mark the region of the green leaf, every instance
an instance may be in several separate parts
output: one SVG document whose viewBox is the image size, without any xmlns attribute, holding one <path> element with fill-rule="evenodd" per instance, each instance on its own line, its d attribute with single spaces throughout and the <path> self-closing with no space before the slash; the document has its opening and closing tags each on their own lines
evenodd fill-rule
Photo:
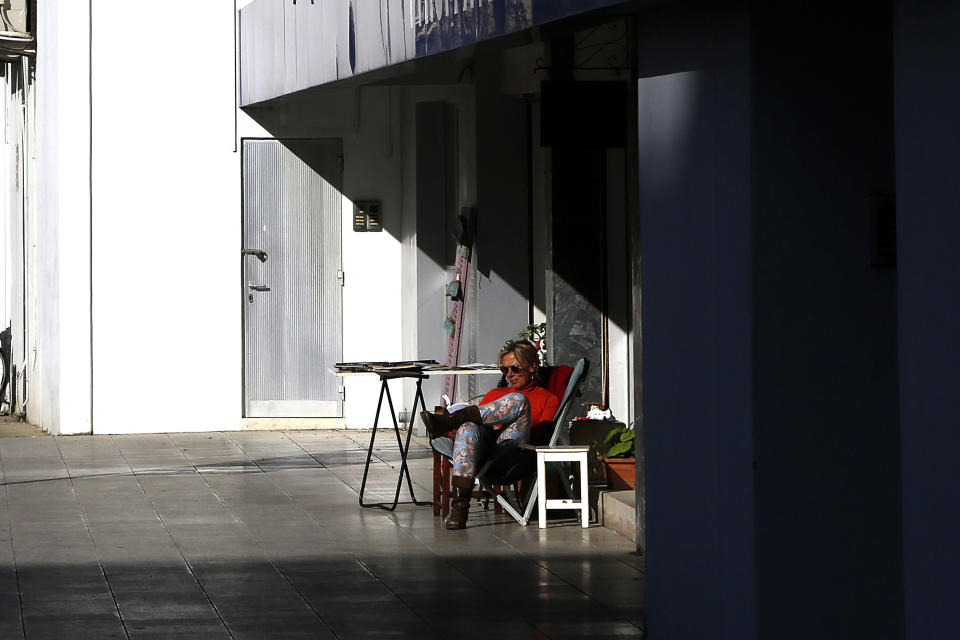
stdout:
<svg viewBox="0 0 960 640">
<path fill-rule="evenodd" d="M 619 442 L 611 447 L 607 452 L 607 457 L 615 457 L 622 456 L 627 453 L 632 452 L 633 448 L 631 443 Z"/>
<path fill-rule="evenodd" d="M 606 436 L 604 441 L 608 444 L 616 439 L 619 440 L 621 433 L 625 430 L 621 427 L 617 427 L 608 432 Z"/>
</svg>

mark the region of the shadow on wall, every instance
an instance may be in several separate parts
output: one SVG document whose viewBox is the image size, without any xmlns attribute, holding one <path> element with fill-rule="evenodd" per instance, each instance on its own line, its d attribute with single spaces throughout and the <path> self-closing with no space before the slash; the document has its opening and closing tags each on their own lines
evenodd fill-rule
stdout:
<svg viewBox="0 0 960 640">
<path fill-rule="evenodd" d="M 498 298 L 508 288 L 520 295 L 509 297 L 530 300 L 534 297 L 534 278 L 551 279 L 552 301 L 536 300 L 538 307 L 552 310 L 548 339 L 554 363 L 571 363 L 582 357 L 597 365 L 603 358 L 603 316 L 610 290 L 604 269 L 608 172 L 605 149 L 585 147 L 582 131 L 587 126 L 581 116 L 576 131 L 560 125 L 551 130 L 552 212 L 548 230 L 533 227 L 531 203 L 531 139 L 540 139 L 531 132 L 531 106 L 521 98 L 502 94 L 499 57 L 475 61 L 477 207 L 475 268 L 487 279 L 495 279 L 485 290 L 483 324 L 489 333 L 503 333 L 496 345 L 480 345 L 486 353 L 526 325 L 526 310 L 513 308 L 511 313 L 520 317 L 505 322 L 495 317 Z M 362 88 L 318 88 L 247 109 L 247 113 L 311 167 L 323 170 L 298 144 L 296 138 L 337 137 L 344 138 L 345 162 L 344 195 L 352 201 L 406 188 L 415 172 L 417 249 L 438 265 L 453 265 L 458 228 L 458 141 L 461 116 L 452 104 L 441 101 L 416 103 L 416 132 L 383 131 L 386 87 Z M 558 113 L 592 116 L 600 127 L 612 112 L 597 101 L 584 100 L 585 92 L 569 97 L 570 105 L 564 105 L 564 93 L 553 105 Z M 542 234 L 552 248 L 548 274 L 532 274 L 530 255 L 532 234 Z M 416 141 L 415 171 L 400 163 L 411 156 L 395 149 L 396 157 L 384 162 L 381 152 L 384 144 L 395 145 L 388 137 Z M 596 365 L 584 385 L 584 400 L 602 400 L 602 367 Z M 382 230 L 402 240 L 404 231 L 401 216 L 387 214 L 382 217 Z M 628 331 L 629 316 L 611 316 L 610 322 Z M 621 87 L 616 96 L 625 105 L 627 92 Z M 356 170 L 364 166 L 362 189 Z M 625 120 L 625 109 L 612 111 Z M 357 108 L 364 122 L 357 125 Z M 362 126 L 364 141 L 357 133 Z"/>
<path fill-rule="evenodd" d="M 395 154 L 392 131 L 380 132 L 381 137 L 359 136 L 360 128 L 374 127 L 374 123 L 359 120 L 364 116 L 373 120 L 372 110 L 377 109 L 377 126 L 383 128 L 391 105 L 368 105 L 372 98 L 357 88 L 340 88 L 312 89 L 247 108 L 243 111 L 330 184 L 342 184 L 341 193 L 352 202 L 376 199 L 373 195 L 393 190 L 399 176 L 379 167 L 398 163 L 394 158 L 383 159 L 384 149 L 389 147 L 389 156 Z M 338 139 L 344 141 L 343 147 L 345 156 L 343 175 L 326 175 L 331 169 L 324 166 L 321 159 L 313 156 L 309 145 L 301 144 L 301 140 Z M 402 239 L 402 221 L 399 215 L 384 215 L 382 219 L 382 229 L 397 239 Z M 358 173 L 353 167 L 370 165 L 362 183 L 358 184 Z M 365 151 L 364 142 L 369 146 L 368 155 L 364 156 Z"/>
</svg>

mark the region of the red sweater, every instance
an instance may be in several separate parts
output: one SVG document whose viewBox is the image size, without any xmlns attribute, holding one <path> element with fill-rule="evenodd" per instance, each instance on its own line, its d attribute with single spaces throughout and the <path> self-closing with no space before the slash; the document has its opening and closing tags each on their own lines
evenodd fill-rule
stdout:
<svg viewBox="0 0 960 640">
<path fill-rule="evenodd" d="M 558 397 L 532 380 L 525 386 L 519 389 L 509 386 L 495 388 L 486 393 L 482 399 L 481 404 L 493 401 L 515 391 L 523 393 L 527 398 L 530 405 L 531 415 L 531 435 L 530 442 L 537 445 L 547 444 L 551 433 L 552 421 L 559 407 L 559 401 Z"/>
</svg>

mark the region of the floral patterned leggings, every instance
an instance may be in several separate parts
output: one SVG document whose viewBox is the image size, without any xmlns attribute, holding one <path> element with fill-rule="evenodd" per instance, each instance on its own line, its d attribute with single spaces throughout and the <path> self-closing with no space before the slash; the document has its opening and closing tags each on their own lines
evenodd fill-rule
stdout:
<svg viewBox="0 0 960 640">
<path fill-rule="evenodd" d="M 471 422 L 464 423 L 457 431 L 454 442 L 453 475 L 464 477 L 475 477 L 479 460 L 487 442 L 493 444 L 493 425 L 505 425 L 496 438 L 496 443 L 514 439 L 525 443 L 530 437 L 530 411 L 529 402 L 524 394 L 517 392 L 512 392 L 496 400 L 479 406 L 483 422 L 479 425 Z"/>
</svg>

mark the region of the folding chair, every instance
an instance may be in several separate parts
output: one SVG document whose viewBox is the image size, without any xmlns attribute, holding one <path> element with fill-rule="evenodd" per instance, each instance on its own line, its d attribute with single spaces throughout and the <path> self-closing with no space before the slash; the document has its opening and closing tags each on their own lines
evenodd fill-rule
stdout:
<svg viewBox="0 0 960 640">
<path fill-rule="evenodd" d="M 508 440 L 497 445 L 478 472 L 476 478 L 484 492 L 491 496 L 496 496 L 496 502 L 521 525 L 527 525 L 535 507 L 536 482 L 530 482 L 523 505 L 519 501 L 513 486 L 522 480 L 536 479 L 536 456 L 534 445 Z M 581 358 L 573 368 L 553 421 L 553 428 L 548 441 L 536 443 L 551 446 L 569 444 L 569 431 L 567 416 L 578 388 L 588 369 L 588 362 Z M 447 436 L 431 440 L 431 448 L 446 459 L 453 459 L 453 440 Z M 561 467 L 554 467 L 562 480 L 562 485 L 572 498 L 570 484 Z M 495 491 L 494 486 L 502 486 L 502 492 Z M 442 491 L 449 491 L 448 481 Z"/>
</svg>

